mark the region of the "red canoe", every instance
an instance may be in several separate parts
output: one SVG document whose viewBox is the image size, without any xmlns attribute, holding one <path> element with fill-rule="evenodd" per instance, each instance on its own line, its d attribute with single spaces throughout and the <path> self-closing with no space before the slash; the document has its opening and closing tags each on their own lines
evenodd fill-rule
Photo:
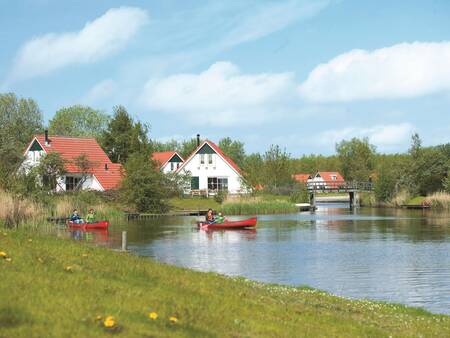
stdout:
<svg viewBox="0 0 450 338">
<path fill-rule="evenodd" d="M 109 225 L 109 222 L 105 220 L 101 221 L 100 221 L 92 223 L 75 223 L 71 221 L 67 221 L 67 225 L 70 227 L 74 228 L 93 229 L 107 229 Z"/>
<path fill-rule="evenodd" d="M 205 229 L 239 229 L 252 228 L 256 227 L 257 219 L 258 218 L 254 217 L 248 219 L 236 221 L 225 221 L 222 223 L 217 223 L 209 224 L 205 222 L 199 222 L 197 223 L 200 228 Z"/>
</svg>

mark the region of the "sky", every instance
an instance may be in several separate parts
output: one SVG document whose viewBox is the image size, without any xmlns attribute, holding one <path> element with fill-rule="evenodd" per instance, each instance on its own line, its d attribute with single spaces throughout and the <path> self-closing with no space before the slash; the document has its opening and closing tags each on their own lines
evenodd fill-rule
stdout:
<svg viewBox="0 0 450 338">
<path fill-rule="evenodd" d="M 412 133 L 418 132 L 426 146 L 450 142 L 450 0 L 353 1 L 349 0 L 209 1 L 116 1 L 0 0 L 0 92 L 13 92 L 22 97 L 31 97 L 37 101 L 47 122 L 60 107 L 82 104 L 110 113 L 115 105 L 124 105 L 133 117 L 151 125 L 150 137 L 162 141 L 187 139 L 197 134 L 214 141 L 226 136 L 243 141 L 247 152 L 263 152 L 272 144 L 277 144 L 294 156 L 306 154 L 334 154 L 336 142 L 354 137 L 367 137 L 380 153 L 407 152 Z"/>
</svg>

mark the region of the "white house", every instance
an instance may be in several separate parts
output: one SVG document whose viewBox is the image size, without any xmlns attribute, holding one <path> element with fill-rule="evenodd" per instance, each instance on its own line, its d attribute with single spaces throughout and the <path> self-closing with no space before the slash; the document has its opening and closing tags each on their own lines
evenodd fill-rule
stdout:
<svg viewBox="0 0 450 338">
<path fill-rule="evenodd" d="M 220 191 L 224 191 L 233 194 L 245 193 L 246 189 L 243 183 L 243 178 L 240 169 L 233 160 L 226 156 L 216 144 L 208 140 L 204 140 L 201 144 L 198 141 L 198 147 L 180 167 L 177 172 L 191 175 L 191 182 L 188 192 L 197 192 L 204 193 L 208 195 L 213 195 Z"/>
<path fill-rule="evenodd" d="M 159 166 L 161 171 L 164 173 L 176 172 L 181 166 L 184 162 L 183 158 L 181 156 L 178 152 L 174 151 L 168 151 L 164 152 L 155 152 L 152 154 L 152 158 Z"/>
<path fill-rule="evenodd" d="M 336 189 L 345 185 L 345 180 L 339 172 L 317 172 L 315 176 L 307 181 L 308 188 L 313 189 Z"/>
<path fill-rule="evenodd" d="M 43 135 L 35 135 L 24 152 L 25 160 L 21 168 L 27 170 L 38 165 L 43 157 L 47 154 L 54 152 L 59 153 L 65 164 L 65 175 L 57 179 L 56 191 L 68 191 L 80 189 L 86 189 L 102 191 L 114 189 L 118 187 L 122 178 L 121 171 L 121 165 L 112 163 L 106 154 L 94 138 L 83 138 L 60 136 L 49 136 L 47 132 Z M 92 163 L 92 167 L 88 171 L 84 173 L 75 164 L 74 160 L 82 154 L 86 155 L 87 159 Z"/>
</svg>

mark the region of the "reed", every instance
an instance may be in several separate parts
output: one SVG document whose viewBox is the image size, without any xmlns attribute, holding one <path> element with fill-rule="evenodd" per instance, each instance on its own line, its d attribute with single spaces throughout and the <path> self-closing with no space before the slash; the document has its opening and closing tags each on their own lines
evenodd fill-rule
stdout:
<svg viewBox="0 0 450 338">
<path fill-rule="evenodd" d="M 431 195 L 427 196 L 425 201 L 434 209 L 445 210 L 450 210 L 450 194 L 446 192 L 436 192 Z"/>
<path fill-rule="evenodd" d="M 260 200 L 254 198 L 250 199 L 246 199 L 238 201 L 229 202 L 225 202 L 222 206 L 222 212 L 228 215 L 249 215 L 264 214 L 287 213 L 293 213 L 298 211 L 298 208 L 292 203 L 288 201 L 284 200 Z"/>
<path fill-rule="evenodd" d="M 33 220 L 37 222 L 40 222 L 45 219 L 45 209 L 40 205 L 28 199 L 24 198 L 20 198 L 4 191 L 0 190 L 0 223 L 2 223 L 7 227 L 18 227 Z"/>
</svg>

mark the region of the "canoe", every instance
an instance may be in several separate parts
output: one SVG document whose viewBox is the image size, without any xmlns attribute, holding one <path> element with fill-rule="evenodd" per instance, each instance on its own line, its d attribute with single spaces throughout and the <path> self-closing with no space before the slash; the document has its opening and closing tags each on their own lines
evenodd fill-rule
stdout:
<svg viewBox="0 0 450 338">
<path fill-rule="evenodd" d="M 101 220 L 103 221 L 100 221 L 92 223 L 75 223 L 71 221 L 67 221 L 67 225 L 72 228 L 94 229 L 107 229 L 109 225 L 109 222 L 105 220 Z"/>
<path fill-rule="evenodd" d="M 209 224 L 205 222 L 199 222 L 197 223 L 199 228 L 206 229 L 239 229 L 252 228 L 256 227 L 257 219 L 258 218 L 254 217 L 248 219 L 236 221 L 225 221 L 222 223 L 217 223 Z"/>
</svg>

